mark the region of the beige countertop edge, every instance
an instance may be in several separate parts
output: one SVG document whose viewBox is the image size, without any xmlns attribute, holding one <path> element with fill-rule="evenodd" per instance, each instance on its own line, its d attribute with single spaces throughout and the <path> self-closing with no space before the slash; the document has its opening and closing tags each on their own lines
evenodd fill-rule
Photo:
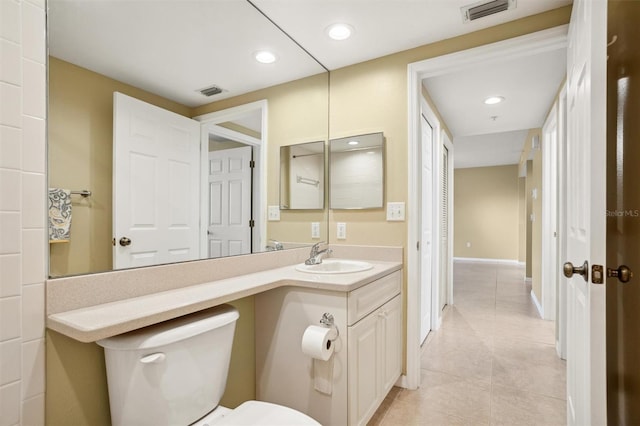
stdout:
<svg viewBox="0 0 640 426">
<path fill-rule="evenodd" d="M 79 341 L 88 343 L 158 323 L 164 321 L 280 287 L 287 286 L 345 292 L 349 292 L 402 268 L 402 262 L 392 262 L 370 261 L 375 267 L 367 271 L 345 274 L 311 274 L 297 271 L 294 266 L 290 266 L 186 287 L 99 305 L 48 315 L 47 320 L 48 328 Z"/>
</svg>

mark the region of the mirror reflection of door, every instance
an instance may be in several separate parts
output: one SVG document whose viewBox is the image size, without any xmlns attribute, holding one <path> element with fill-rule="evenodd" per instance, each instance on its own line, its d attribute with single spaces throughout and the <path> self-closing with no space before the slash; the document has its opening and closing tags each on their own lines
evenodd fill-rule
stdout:
<svg viewBox="0 0 640 426">
<path fill-rule="evenodd" d="M 217 138 L 210 140 L 208 192 L 209 196 L 209 211 L 207 231 L 208 249 L 208 258 L 214 258 L 233 255 L 246 254 L 251 252 L 251 229 L 250 222 L 252 218 L 251 210 L 252 182 L 252 147 L 233 141 Z"/>
<path fill-rule="evenodd" d="M 114 269 L 143 266 L 198 259 L 199 255 L 199 211 L 198 207 L 200 170 L 200 124 L 196 121 L 116 92 L 114 96 L 113 225 L 114 234 L 113 261 Z"/>
</svg>

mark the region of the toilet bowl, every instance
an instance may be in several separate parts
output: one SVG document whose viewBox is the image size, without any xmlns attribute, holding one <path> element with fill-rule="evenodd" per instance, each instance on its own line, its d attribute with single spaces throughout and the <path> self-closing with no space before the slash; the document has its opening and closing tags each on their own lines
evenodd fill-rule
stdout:
<svg viewBox="0 0 640 426">
<path fill-rule="evenodd" d="M 227 304 L 96 342 L 104 348 L 109 392 L 110 407 L 113 426 L 163 425 L 196 426 L 255 425 L 275 426 L 296 425 L 320 425 L 317 421 L 302 413 L 287 407 L 260 401 L 248 401 L 232 410 L 218 405 L 225 389 L 236 322 L 239 317 L 237 310 Z"/>
</svg>

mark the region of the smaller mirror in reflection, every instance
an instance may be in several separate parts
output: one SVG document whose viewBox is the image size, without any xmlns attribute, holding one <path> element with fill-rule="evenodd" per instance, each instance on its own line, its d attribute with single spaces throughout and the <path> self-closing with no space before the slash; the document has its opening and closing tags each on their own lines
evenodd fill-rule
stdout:
<svg viewBox="0 0 640 426">
<path fill-rule="evenodd" d="M 330 209 L 358 209 L 379 208 L 383 207 L 384 183 L 384 140 L 383 133 L 369 134 L 330 140 L 329 180 L 330 190 Z"/>
<path fill-rule="evenodd" d="M 323 141 L 313 142 L 280 147 L 280 209 L 299 210 L 324 209 L 325 144 Z"/>
</svg>

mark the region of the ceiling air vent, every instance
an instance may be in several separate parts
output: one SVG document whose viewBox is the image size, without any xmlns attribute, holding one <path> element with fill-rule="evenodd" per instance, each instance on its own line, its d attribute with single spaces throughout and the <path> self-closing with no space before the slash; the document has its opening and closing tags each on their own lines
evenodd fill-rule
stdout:
<svg viewBox="0 0 640 426">
<path fill-rule="evenodd" d="M 214 85 L 203 89 L 198 90 L 201 94 L 208 97 L 216 95 L 220 93 L 222 93 L 223 90 L 219 87 Z"/>
<path fill-rule="evenodd" d="M 481 18 L 501 12 L 511 9 L 516 8 L 516 0 L 494 0 L 490 1 L 484 1 L 468 5 L 461 8 L 464 23 L 470 22 L 475 20 Z"/>
</svg>

